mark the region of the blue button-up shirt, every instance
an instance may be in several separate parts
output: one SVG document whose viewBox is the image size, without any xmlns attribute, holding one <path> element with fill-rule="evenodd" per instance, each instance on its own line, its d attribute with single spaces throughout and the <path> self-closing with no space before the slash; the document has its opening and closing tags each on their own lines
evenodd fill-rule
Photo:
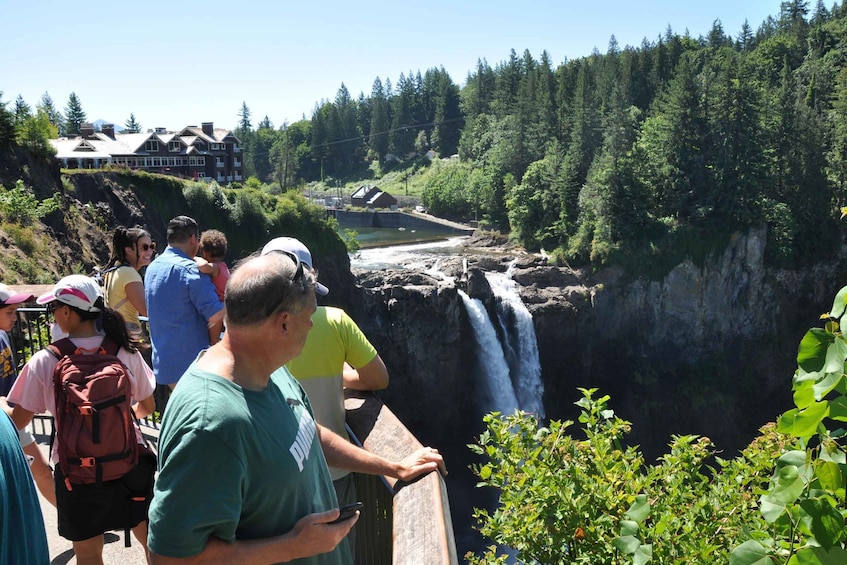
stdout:
<svg viewBox="0 0 847 565">
<path fill-rule="evenodd" d="M 158 384 L 175 384 L 201 350 L 209 347 L 208 319 L 225 307 L 219 299 L 209 276 L 201 274 L 195 262 L 179 249 L 169 246 L 147 267 L 144 284 L 152 346 L 153 370 Z"/>
</svg>

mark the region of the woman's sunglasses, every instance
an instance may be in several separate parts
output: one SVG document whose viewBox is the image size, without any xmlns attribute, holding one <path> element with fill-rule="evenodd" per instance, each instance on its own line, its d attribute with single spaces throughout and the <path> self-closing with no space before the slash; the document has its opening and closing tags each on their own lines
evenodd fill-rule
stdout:
<svg viewBox="0 0 847 565">
<path fill-rule="evenodd" d="M 145 243 L 141 244 L 138 244 L 138 248 L 142 251 L 146 251 L 150 250 L 155 251 L 156 249 L 156 243 L 154 242 L 149 244 Z"/>
</svg>

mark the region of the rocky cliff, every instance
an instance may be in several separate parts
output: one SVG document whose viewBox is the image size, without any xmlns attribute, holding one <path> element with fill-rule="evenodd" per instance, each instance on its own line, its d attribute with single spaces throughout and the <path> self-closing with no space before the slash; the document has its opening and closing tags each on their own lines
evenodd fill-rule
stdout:
<svg viewBox="0 0 847 565">
<path fill-rule="evenodd" d="M 489 254 L 471 250 L 466 254 L 467 268 L 461 259 L 442 260 L 439 268 L 459 282 L 439 280 L 430 275 L 412 271 L 355 271 L 359 285 L 353 307 L 356 319 L 378 347 L 392 374 L 392 384 L 383 396 L 412 429 L 431 442 L 472 441 L 470 434 L 459 440 L 457 430 L 480 430 L 470 419 L 478 417 L 472 401 L 474 395 L 475 347 L 457 285 L 490 305 L 490 291 L 479 269 L 503 271 L 517 257 L 512 274 L 533 317 L 545 387 L 544 404 L 549 418 L 576 418 L 577 387 L 597 387 L 612 397 L 612 406 L 634 425 L 631 440 L 641 446 L 649 457 L 661 454 L 672 433 L 709 435 L 721 449 L 732 452 L 746 445 L 759 427 L 789 407 L 797 344 L 807 329 L 817 323 L 820 314 L 829 310 L 834 293 L 847 281 L 847 262 L 842 256 L 831 263 L 797 271 L 767 269 L 764 264 L 765 229 L 734 235 L 725 251 L 698 266 L 686 260 L 660 281 L 632 279 L 616 269 L 593 274 L 548 265 L 541 257 L 508 253 Z"/>
</svg>

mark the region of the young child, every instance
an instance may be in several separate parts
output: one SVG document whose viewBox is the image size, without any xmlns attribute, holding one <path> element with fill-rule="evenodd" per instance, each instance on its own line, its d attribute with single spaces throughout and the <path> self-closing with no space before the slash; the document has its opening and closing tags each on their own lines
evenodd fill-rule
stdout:
<svg viewBox="0 0 847 565">
<path fill-rule="evenodd" d="M 212 229 L 202 232 L 200 239 L 200 257 L 194 257 L 200 272 L 210 276 L 215 287 L 219 300 L 224 301 L 226 283 L 230 276 L 230 272 L 224 260 L 227 250 L 227 240 L 225 235 L 220 231 Z M 219 322 L 209 328 L 210 344 L 214 345 L 220 340 L 220 335 L 223 330 L 223 323 Z"/>
<path fill-rule="evenodd" d="M 24 303 L 34 300 L 34 295 L 15 293 L 5 284 L 0 284 L 0 408 L 7 412 L 11 416 L 12 408 L 8 405 L 6 398 L 17 378 L 17 373 L 11 349 L 11 344 L 7 332 L 12 330 L 17 320 L 17 311 Z M 55 506 L 55 493 L 53 482 L 52 472 L 44 455 L 36 443 L 33 434 L 24 428 L 18 431 L 20 442 L 24 452 L 30 460 L 30 469 L 37 485 L 45 499 Z"/>
</svg>

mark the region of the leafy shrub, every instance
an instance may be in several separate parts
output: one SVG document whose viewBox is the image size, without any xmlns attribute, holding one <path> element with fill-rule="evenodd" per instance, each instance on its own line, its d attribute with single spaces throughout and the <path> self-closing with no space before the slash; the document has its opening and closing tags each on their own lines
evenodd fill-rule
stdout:
<svg viewBox="0 0 847 565">
<path fill-rule="evenodd" d="M 801 341 L 797 356 L 798 366 L 793 379 L 793 395 L 795 407 L 779 417 L 778 430 L 797 439 L 797 446 L 778 454 L 769 489 L 760 495 L 759 508 L 764 524 L 759 528 L 750 530 L 745 541 L 733 550 L 730 565 L 753 565 L 765 563 L 794 564 L 820 564 L 847 563 L 847 540 L 845 488 L 847 481 L 847 453 L 843 445 L 846 433 L 843 422 L 847 422 L 847 376 L 844 369 L 847 356 L 847 341 L 841 330 L 847 308 L 847 286 L 837 293 L 830 312 L 821 316 L 825 321 L 824 328 L 810 328 Z"/>
<path fill-rule="evenodd" d="M 34 221 L 42 218 L 59 207 L 55 197 L 39 200 L 31 189 L 24 185 L 23 180 L 17 180 L 15 188 L 7 189 L 0 184 L 0 211 L 8 221 L 16 222 L 23 226 L 29 225 Z"/>
<path fill-rule="evenodd" d="M 488 429 L 470 449 L 489 460 L 472 468 L 480 479 L 479 485 L 495 487 L 500 491 L 499 507 L 492 513 L 480 509 L 474 510 L 482 533 L 492 541 L 516 551 L 518 560 L 527 563 L 617 563 L 706 564 L 727 562 L 731 549 L 742 534 L 763 524 L 755 512 L 755 491 L 766 486 L 774 452 L 786 444 L 787 438 L 768 427 L 741 455 L 731 461 L 716 458 L 713 444 L 705 437 L 675 436 L 670 451 L 654 465 L 647 465 L 637 448 L 623 446 L 623 439 L 631 424 L 617 417 L 608 406 L 609 396 L 595 398 L 595 389 L 580 389 L 584 395 L 576 404 L 581 407 L 579 440 L 570 434 L 571 421 L 556 421 L 541 427 L 534 416 L 519 412 L 504 417 L 496 413 L 484 417 Z M 506 557 L 494 545 L 482 556 L 467 555 L 471 563 L 506 563 Z"/>
</svg>

